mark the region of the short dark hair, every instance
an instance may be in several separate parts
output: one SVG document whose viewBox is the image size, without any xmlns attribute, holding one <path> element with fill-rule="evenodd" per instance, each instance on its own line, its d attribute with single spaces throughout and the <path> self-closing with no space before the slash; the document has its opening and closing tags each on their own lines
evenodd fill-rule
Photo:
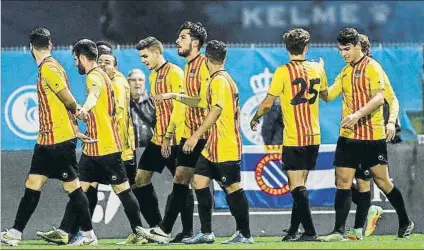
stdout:
<svg viewBox="0 0 424 251">
<path fill-rule="evenodd" d="M 146 38 L 141 40 L 140 40 L 136 46 L 136 49 L 139 51 L 146 49 L 154 48 L 159 50 L 161 54 L 162 52 L 163 54 L 163 46 L 161 42 L 157 39 L 154 37 L 150 36 Z"/>
<path fill-rule="evenodd" d="M 112 55 L 113 51 L 113 47 L 112 44 L 106 41 L 100 40 L 102 41 L 97 41 L 96 44 L 98 51 L 98 55 L 100 58 L 100 55 L 104 54 L 108 54 Z"/>
<path fill-rule="evenodd" d="M 73 46 L 72 53 L 76 55 L 78 58 L 81 54 L 82 55 L 86 56 L 89 60 L 92 60 L 97 61 L 98 55 L 98 50 L 95 43 L 92 41 L 88 39 L 83 39 L 81 40 L 80 40 Z"/>
<path fill-rule="evenodd" d="M 213 41 L 208 42 L 206 48 L 205 54 L 208 59 L 214 63 L 218 64 L 222 64 L 224 61 L 226 57 L 227 50 L 227 46 L 224 42 L 215 40 L 211 40 Z"/>
<path fill-rule="evenodd" d="M 371 53 L 370 48 L 371 44 L 367 35 L 363 34 L 359 34 L 360 39 L 361 49 L 364 54 L 368 56 L 371 56 Z"/>
<path fill-rule="evenodd" d="M 191 37 L 199 41 L 199 49 L 202 47 L 205 42 L 207 38 L 207 32 L 202 23 L 198 22 L 194 23 L 189 21 L 185 21 L 181 26 L 178 31 L 178 35 L 180 34 L 182 30 L 187 29 L 191 30 L 189 32 L 189 33 Z"/>
<path fill-rule="evenodd" d="M 29 37 L 30 42 L 34 48 L 35 47 L 37 49 L 47 49 L 51 41 L 51 35 L 49 30 L 45 28 L 35 28 L 30 32 Z"/>
<path fill-rule="evenodd" d="M 303 29 L 299 28 L 295 28 L 290 30 L 283 35 L 283 39 L 287 50 L 290 54 L 294 55 L 298 55 L 302 54 L 305 48 L 308 44 L 310 40 L 310 36 L 309 32 Z"/>
<path fill-rule="evenodd" d="M 359 34 L 357 30 L 353 28 L 346 28 L 341 31 L 340 32 L 337 37 L 337 40 L 339 44 L 344 45 L 350 44 L 355 45 L 359 42 Z"/>
</svg>

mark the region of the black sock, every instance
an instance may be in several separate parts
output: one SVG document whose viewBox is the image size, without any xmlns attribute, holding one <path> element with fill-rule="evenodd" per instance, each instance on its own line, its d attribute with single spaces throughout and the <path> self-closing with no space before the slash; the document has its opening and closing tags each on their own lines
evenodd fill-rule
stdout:
<svg viewBox="0 0 424 251">
<path fill-rule="evenodd" d="M 87 197 L 88 201 L 90 216 L 92 219 L 94 211 L 98 201 L 97 192 L 97 187 L 89 186 L 89 187 L 85 193 L 86 197 Z M 80 225 L 79 220 L 75 219 L 73 222 L 72 226 L 70 229 L 69 234 L 72 236 L 77 234 L 80 229 Z M 67 208 L 66 210 L 68 210 L 68 205 Z M 65 215 L 67 215 L 66 213 L 65 211 Z M 69 217 L 71 216 L 67 216 L 65 217 Z"/>
<path fill-rule="evenodd" d="M 223 188 L 223 191 L 225 191 L 226 201 L 228 205 L 230 204 L 228 200 L 228 195 L 225 190 L 225 188 Z M 234 217 L 234 210 L 233 208 L 229 206 L 229 209 L 232 216 Z M 236 221 L 236 231 L 239 230 L 239 227 Z"/>
<path fill-rule="evenodd" d="M 192 233 L 193 231 L 193 222 L 194 202 L 194 198 L 192 189 L 189 189 L 187 195 L 185 207 L 182 209 L 181 214 L 181 218 L 183 229 L 183 233 Z"/>
<path fill-rule="evenodd" d="M 369 209 L 371 205 L 371 192 L 369 191 L 367 192 L 357 192 L 357 197 L 358 201 L 356 202 L 357 206 L 355 217 L 355 223 L 354 227 L 355 229 L 362 228 L 364 227 L 368 212 Z M 354 194 L 355 193 L 352 193 L 352 199 Z"/>
<path fill-rule="evenodd" d="M 395 209 L 398 215 L 399 221 L 399 227 L 401 228 L 407 226 L 409 223 L 409 218 L 406 211 L 404 201 L 401 193 L 398 188 L 395 185 L 392 190 L 388 193 L 386 195 L 391 204 Z"/>
<path fill-rule="evenodd" d="M 249 220 L 249 207 L 247 199 L 245 193 L 243 189 L 241 189 L 227 195 L 230 208 L 232 208 L 236 222 L 237 226 L 239 226 L 239 230 L 242 234 L 244 237 L 249 238 L 251 237 L 250 231 Z"/>
<path fill-rule="evenodd" d="M 86 193 L 87 198 L 89 202 L 89 208 L 91 217 L 93 217 L 93 216 L 96 206 L 98 202 L 98 189 L 97 187 L 89 186 L 89 187 L 85 193 Z"/>
<path fill-rule="evenodd" d="M 352 195 L 352 202 L 356 204 L 357 205 L 358 205 L 360 194 L 359 190 L 355 187 L 353 186 L 351 187 Z"/>
<path fill-rule="evenodd" d="M 130 223 L 131 227 L 131 228 L 134 232 L 137 226 L 142 226 L 141 218 L 140 213 L 140 208 L 138 203 L 131 189 L 128 189 L 116 195 L 119 197 L 124 209 L 124 211 Z"/>
<path fill-rule="evenodd" d="M 336 191 L 334 209 L 335 207 L 336 214 L 336 218 L 334 231 L 336 231 L 342 234 L 346 233 L 345 232 L 345 226 L 351 205 L 351 189 L 337 189 Z"/>
<path fill-rule="evenodd" d="M 89 203 L 87 198 L 85 194 L 82 189 L 83 188 L 79 188 L 74 191 L 68 195 L 69 197 L 69 202 L 68 202 L 65 210 L 65 214 L 62 220 L 61 224 L 59 228 L 64 231 L 68 233 L 74 234 L 72 229 L 75 225 L 80 226 L 82 231 L 88 231 L 93 229 L 92 226 L 91 216 L 89 210 Z"/>
<path fill-rule="evenodd" d="M 291 193 L 293 198 L 293 204 L 291 216 L 290 226 L 288 230 L 288 234 L 297 234 L 298 230 L 299 230 L 299 226 L 301 222 L 301 213 L 299 209 L 298 203 L 296 199 L 294 199 L 298 197 L 294 194 L 298 193 L 298 189 L 294 189 Z"/>
<path fill-rule="evenodd" d="M 175 223 L 176 219 L 184 206 L 185 206 L 187 195 L 188 190 L 188 185 L 174 183 L 172 192 L 170 196 L 169 202 L 163 219 L 159 225 L 162 230 L 167 234 L 171 233 L 173 227 Z"/>
<path fill-rule="evenodd" d="M 305 230 L 305 234 L 311 236 L 317 235 L 313 224 L 309 203 L 308 192 L 306 187 L 304 186 L 298 186 L 300 187 L 296 187 L 292 192 L 292 195 L 297 204 L 297 210 L 300 212 L 294 216 L 300 218 L 300 220 Z"/>
<path fill-rule="evenodd" d="M 151 182 L 147 185 L 133 189 L 133 192 L 137 199 L 139 204 L 141 213 L 151 228 L 152 227 L 156 227 L 162 219 L 161 214 L 159 209 L 159 205 L 157 195 L 153 186 Z"/>
<path fill-rule="evenodd" d="M 201 232 L 204 233 L 211 233 L 212 231 L 212 211 L 213 201 L 211 193 L 208 186 L 206 188 L 195 190 L 196 195 L 198 203 L 198 211 L 201 224 Z"/>
<path fill-rule="evenodd" d="M 21 232 L 23 232 L 23 231 L 36 208 L 38 204 L 40 197 L 41 192 L 27 188 L 26 187 L 24 195 L 21 199 L 18 209 L 13 227 L 15 229 Z"/>
</svg>

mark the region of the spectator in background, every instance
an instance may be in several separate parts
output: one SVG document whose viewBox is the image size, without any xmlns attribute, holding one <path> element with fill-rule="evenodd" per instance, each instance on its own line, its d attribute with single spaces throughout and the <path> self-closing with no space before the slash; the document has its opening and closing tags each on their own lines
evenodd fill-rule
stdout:
<svg viewBox="0 0 424 251">
<path fill-rule="evenodd" d="M 130 105 L 130 114 L 132 118 L 134 125 L 135 140 L 136 150 L 136 156 L 139 158 L 147 145 L 150 141 L 153 135 L 153 130 L 155 123 L 155 110 L 154 105 L 151 98 L 146 90 L 145 85 L 146 78 L 144 73 L 139 69 L 132 69 L 128 74 L 127 79 L 130 86 L 130 92 L 131 96 Z"/>
<path fill-rule="evenodd" d="M 274 103 L 270 111 L 265 115 L 264 114 L 263 122 L 261 130 L 261 134 L 263 138 L 264 145 L 282 145 L 284 125 L 282 118 L 281 104 L 278 98 Z"/>
</svg>

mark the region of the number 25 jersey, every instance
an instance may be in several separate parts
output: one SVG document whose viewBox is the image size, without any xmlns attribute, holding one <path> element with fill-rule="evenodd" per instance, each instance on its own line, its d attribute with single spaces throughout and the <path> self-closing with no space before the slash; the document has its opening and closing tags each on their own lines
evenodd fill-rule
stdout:
<svg viewBox="0 0 424 251">
<path fill-rule="evenodd" d="M 293 60 L 289 63 L 278 67 L 273 76 L 271 84 L 267 94 L 280 97 L 281 106 L 284 124 L 283 141 L 283 146 L 300 146 L 319 145 L 321 140 L 319 118 L 319 92 L 327 90 L 328 86 L 327 79 L 324 69 L 320 64 L 313 62 L 302 60 Z"/>
</svg>

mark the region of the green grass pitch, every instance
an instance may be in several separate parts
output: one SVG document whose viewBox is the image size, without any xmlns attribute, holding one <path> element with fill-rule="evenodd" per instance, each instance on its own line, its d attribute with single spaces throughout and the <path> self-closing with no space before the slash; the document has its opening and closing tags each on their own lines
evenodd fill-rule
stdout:
<svg viewBox="0 0 424 251">
<path fill-rule="evenodd" d="M 85 246 L 79 247 L 59 246 L 45 242 L 41 240 L 29 240 L 21 242 L 20 246 L 16 247 L 12 247 L 2 244 L 1 249 L 40 249 L 44 250 L 49 249 L 116 249 L 148 249 L 167 249 L 174 250 L 179 249 L 183 250 L 194 249 L 238 249 L 242 250 L 251 249 L 424 249 L 424 234 L 413 234 L 409 239 L 405 240 L 396 239 L 394 235 L 378 235 L 368 237 L 361 241 L 350 241 L 330 243 L 315 242 L 293 243 L 285 243 L 281 242 L 281 237 L 255 237 L 255 244 L 251 245 L 246 244 L 240 245 L 223 245 L 219 243 L 225 238 L 217 238 L 217 240 L 214 244 L 194 245 L 175 244 L 163 245 L 158 244 L 130 245 L 116 245 L 116 243 L 123 240 L 120 239 L 99 239 L 99 246 Z"/>
</svg>

